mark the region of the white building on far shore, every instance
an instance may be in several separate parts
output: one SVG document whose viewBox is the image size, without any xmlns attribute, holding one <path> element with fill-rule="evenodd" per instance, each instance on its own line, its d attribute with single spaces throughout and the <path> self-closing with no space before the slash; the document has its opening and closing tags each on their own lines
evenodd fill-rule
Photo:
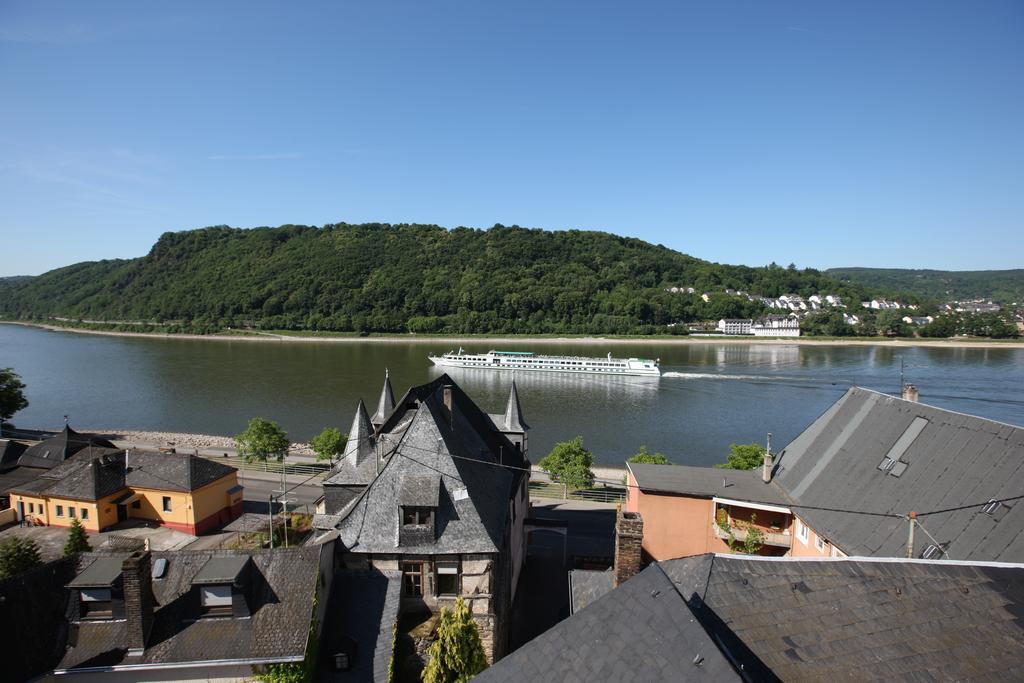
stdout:
<svg viewBox="0 0 1024 683">
<path fill-rule="evenodd" d="M 800 321 L 796 316 L 770 315 L 762 319 L 757 320 L 751 327 L 751 332 L 754 336 L 763 337 L 796 337 L 800 336 Z"/>
</svg>

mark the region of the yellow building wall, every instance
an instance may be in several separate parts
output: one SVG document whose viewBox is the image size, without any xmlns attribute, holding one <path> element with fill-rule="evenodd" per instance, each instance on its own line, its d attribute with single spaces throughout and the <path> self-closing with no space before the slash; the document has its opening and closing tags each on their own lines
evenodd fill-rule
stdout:
<svg viewBox="0 0 1024 683">
<path fill-rule="evenodd" d="M 44 499 L 35 497 L 16 494 L 11 494 L 11 505 L 17 511 L 19 502 L 24 502 L 24 513 L 25 517 L 32 517 L 43 523 L 48 524 L 49 517 L 45 506 Z M 33 504 L 33 512 L 29 512 L 29 503 Z"/>
<path fill-rule="evenodd" d="M 187 526 L 193 524 L 191 506 L 191 497 L 188 493 L 160 490 L 133 488 L 134 493 L 139 494 L 139 507 L 135 508 L 132 503 L 128 505 L 129 518 L 141 518 L 173 525 Z M 166 513 L 163 509 L 163 500 L 165 496 L 170 498 L 171 511 Z"/>
<path fill-rule="evenodd" d="M 69 527 L 75 518 L 79 519 L 85 529 L 89 531 L 99 531 L 101 527 L 96 503 L 92 502 L 57 498 L 47 498 L 47 504 L 48 524 L 52 526 L 60 526 Z M 57 505 L 62 507 L 62 516 L 57 516 Z M 75 511 L 75 517 L 71 517 L 69 512 L 72 507 Z M 87 514 L 83 515 L 84 510 Z"/>
<path fill-rule="evenodd" d="M 227 491 L 238 484 L 237 473 L 234 472 L 192 492 L 192 501 L 194 517 L 193 523 L 198 523 L 207 518 L 218 513 L 230 504 Z M 236 497 L 240 499 L 242 494 L 238 493 Z"/>
<path fill-rule="evenodd" d="M 101 530 L 114 525 L 118 523 L 117 512 L 117 506 L 112 502 L 127 493 L 127 488 L 102 499 L 97 503 L 99 524 Z"/>
</svg>

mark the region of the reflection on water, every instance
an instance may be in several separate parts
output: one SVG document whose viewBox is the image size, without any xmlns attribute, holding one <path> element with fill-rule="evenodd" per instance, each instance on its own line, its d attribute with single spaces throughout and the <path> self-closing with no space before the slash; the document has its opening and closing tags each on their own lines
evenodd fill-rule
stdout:
<svg viewBox="0 0 1024 683">
<path fill-rule="evenodd" d="M 899 389 L 901 362 L 907 381 L 919 386 L 921 401 L 1014 424 L 1024 424 L 1024 350 L 1011 348 L 965 348 L 862 346 L 816 346 L 704 343 L 679 345 L 648 344 L 625 347 L 560 344 L 542 346 L 544 354 L 661 357 L 663 377 L 618 377 L 526 372 L 515 374 L 526 419 L 531 426 L 531 457 L 537 462 L 555 443 L 581 434 L 600 462 L 620 463 L 644 444 L 678 463 L 709 464 L 722 461 L 730 443 L 762 442 L 770 430 L 781 445 L 795 436 L 853 384 L 892 394 Z M 26 380 L 31 406 L 14 417 L 24 427 L 56 427 L 68 413 L 74 425 L 235 434 L 256 414 L 279 421 L 295 440 L 305 439 L 329 425 L 347 430 L 360 397 L 374 410 L 386 366 L 390 369 L 396 393 L 439 376 L 426 355 L 444 345 L 416 343 L 269 343 L 123 338 L 77 335 L 0 324 L 0 367 L 13 366 Z M 448 373 L 489 413 L 504 409 L 512 373 L 453 367 Z M 528 344 L 509 344 L 503 350 L 538 351 Z M 488 350 L 483 344 L 466 346 L 468 351 Z"/>
</svg>

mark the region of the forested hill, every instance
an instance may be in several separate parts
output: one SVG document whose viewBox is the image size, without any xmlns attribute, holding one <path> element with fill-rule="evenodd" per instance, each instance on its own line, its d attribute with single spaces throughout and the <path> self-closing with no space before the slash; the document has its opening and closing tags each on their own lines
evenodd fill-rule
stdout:
<svg viewBox="0 0 1024 683">
<path fill-rule="evenodd" d="M 238 229 L 218 227 L 164 234 L 147 255 L 136 259 L 79 263 L 26 280 L 0 283 L 0 317 L 25 319 L 55 317 L 90 320 L 173 322 L 201 332 L 227 327 L 404 332 L 591 333 L 646 333 L 666 330 L 668 322 L 757 315 L 761 307 L 742 298 L 718 294 L 705 304 L 698 294 L 732 288 L 762 295 L 836 293 L 858 302 L 865 292 L 858 286 L 841 284 L 817 271 L 773 266 L 758 268 L 712 264 L 655 244 L 599 232 L 541 230 L 498 226 L 488 230 L 461 228 L 449 230 L 433 225 L 339 224 L 320 228 L 288 225 L 277 228 Z M 697 295 L 672 294 L 665 289 L 674 286 L 695 286 Z"/>
<path fill-rule="evenodd" d="M 902 291 L 912 293 L 924 298 L 939 301 L 985 299 L 990 299 L 1003 303 L 1024 302 L 1024 269 L 979 271 L 954 271 L 860 268 L 833 268 L 824 272 L 838 279 L 874 290 Z"/>
</svg>

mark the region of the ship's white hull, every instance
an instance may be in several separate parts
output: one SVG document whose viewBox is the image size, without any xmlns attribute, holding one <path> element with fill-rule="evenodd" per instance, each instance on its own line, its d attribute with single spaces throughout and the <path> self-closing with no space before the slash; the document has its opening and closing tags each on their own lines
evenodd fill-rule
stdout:
<svg viewBox="0 0 1024 683">
<path fill-rule="evenodd" d="M 435 366 L 487 370 L 503 370 L 556 373 L 583 374 L 605 376 L 637 376 L 660 377 L 660 370 L 655 362 L 638 359 L 611 359 L 557 358 L 538 356 L 521 357 L 484 354 L 445 354 L 441 356 L 427 356 Z"/>
</svg>

